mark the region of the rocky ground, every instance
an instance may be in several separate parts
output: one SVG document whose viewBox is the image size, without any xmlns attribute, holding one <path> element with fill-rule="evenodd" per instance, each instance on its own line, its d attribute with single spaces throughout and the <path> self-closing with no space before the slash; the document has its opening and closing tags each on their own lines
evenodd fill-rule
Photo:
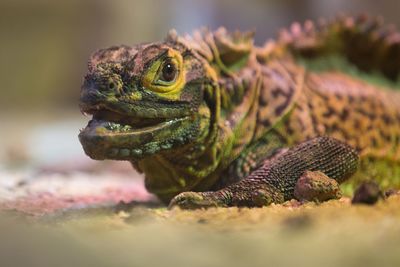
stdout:
<svg viewBox="0 0 400 267">
<path fill-rule="evenodd" d="M 349 197 L 320 204 L 310 203 L 302 204 L 296 201 L 257 209 L 237 208 L 184 211 L 178 209 L 168 210 L 152 196 L 146 192 L 140 177 L 132 178 L 132 171 L 120 166 L 109 165 L 106 171 L 83 170 L 71 172 L 59 166 L 35 171 L 13 172 L 3 170 L 0 174 L 0 208 L 3 212 L 0 221 L 1 236 L 0 249 L 2 266 L 36 266 L 214 266 L 322 266 L 400 266 L 400 195 L 394 194 L 374 205 L 352 205 Z"/>
</svg>

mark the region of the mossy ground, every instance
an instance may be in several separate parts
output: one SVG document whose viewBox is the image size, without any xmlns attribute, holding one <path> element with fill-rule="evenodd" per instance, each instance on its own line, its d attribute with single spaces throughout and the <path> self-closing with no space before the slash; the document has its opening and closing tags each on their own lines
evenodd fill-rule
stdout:
<svg viewBox="0 0 400 267">
<path fill-rule="evenodd" d="M 358 185 L 365 181 L 374 181 L 378 183 L 382 190 L 386 190 L 400 188 L 400 167 L 398 163 L 381 160 L 377 161 L 377 160 L 364 159 L 360 164 L 359 171 L 354 175 L 346 182 L 341 185 L 342 192 L 346 196 L 352 196 L 354 191 Z"/>
</svg>

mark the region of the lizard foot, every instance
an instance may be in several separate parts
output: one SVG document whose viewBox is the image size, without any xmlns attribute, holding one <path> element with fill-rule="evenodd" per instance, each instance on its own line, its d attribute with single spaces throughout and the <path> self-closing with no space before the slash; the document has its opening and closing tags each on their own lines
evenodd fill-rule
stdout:
<svg viewBox="0 0 400 267">
<path fill-rule="evenodd" d="M 339 199 L 342 195 L 340 189 L 339 183 L 335 180 L 329 177 L 322 172 L 318 171 L 306 171 L 299 179 L 296 184 L 294 191 L 294 195 L 297 200 L 304 201 L 313 201 L 320 202 L 325 201 L 331 199 Z"/>
<path fill-rule="evenodd" d="M 225 206 L 223 202 L 219 201 L 218 198 L 214 197 L 213 194 L 215 192 L 183 192 L 173 198 L 170 203 L 168 208 L 170 209 L 174 207 L 178 207 L 184 209 L 195 209 L 215 207 L 221 207 Z"/>
</svg>

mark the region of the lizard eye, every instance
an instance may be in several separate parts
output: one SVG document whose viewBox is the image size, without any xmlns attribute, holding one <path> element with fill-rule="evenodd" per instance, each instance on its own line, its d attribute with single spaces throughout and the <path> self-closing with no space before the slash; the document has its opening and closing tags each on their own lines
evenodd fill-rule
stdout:
<svg viewBox="0 0 400 267">
<path fill-rule="evenodd" d="M 156 93 L 163 94 L 175 95 L 179 93 L 184 86 L 185 82 L 185 72 L 184 68 L 183 59 L 180 53 L 174 50 L 169 50 L 164 53 L 156 60 L 149 67 L 146 71 L 142 79 L 142 83 L 144 87 Z"/>
<path fill-rule="evenodd" d="M 177 67 L 173 61 L 171 60 L 166 60 L 162 67 L 161 72 L 159 79 L 166 82 L 171 82 L 175 80 L 177 75 Z"/>
<path fill-rule="evenodd" d="M 173 58 L 168 58 L 163 62 L 159 68 L 157 77 L 155 81 L 156 86 L 157 85 L 164 86 L 169 86 L 174 83 L 177 78 L 179 73 L 178 66 L 176 60 L 172 59 Z"/>
</svg>

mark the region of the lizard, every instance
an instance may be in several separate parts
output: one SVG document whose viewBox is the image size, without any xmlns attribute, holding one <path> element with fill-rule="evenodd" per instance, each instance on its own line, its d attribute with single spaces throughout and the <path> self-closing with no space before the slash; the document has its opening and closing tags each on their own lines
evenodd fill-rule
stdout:
<svg viewBox="0 0 400 267">
<path fill-rule="evenodd" d="M 102 160 L 107 159 L 130 161 L 135 169 L 144 174 L 146 189 L 171 207 L 196 208 L 242 206 L 257 207 L 286 201 L 297 197 L 296 190 L 306 188 L 302 195 L 312 195 L 315 201 L 337 197 L 338 184 L 353 176 L 363 159 L 388 161 L 397 166 L 400 162 L 400 92 L 395 90 L 400 67 L 400 35 L 393 27 L 384 25 L 382 19 L 362 16 L 340 16 L 328 21 L 297 23 L 280 31 L 277 38 L 257 47 L 254 43 L 253 32 L 230 32 L 223 28 L 212 31 L 204 27 L 191 34 L 179 35 L 172 29 L 163 41 L 128 46 L 120 45 L 98 50 L 91 56 L 81 90 L 80 111 L 93 116 L 87 126 L 80 131 L 79 138 L 85 152 L 91 159 Z M 349 68 L 337 69 L 324 63 L 315 69 L 312 62 L 327 62 L 329 58 L 341 58 Z M 382 77 L 384 85 L 362 78 L 374 75 Z"/>
</svg>

